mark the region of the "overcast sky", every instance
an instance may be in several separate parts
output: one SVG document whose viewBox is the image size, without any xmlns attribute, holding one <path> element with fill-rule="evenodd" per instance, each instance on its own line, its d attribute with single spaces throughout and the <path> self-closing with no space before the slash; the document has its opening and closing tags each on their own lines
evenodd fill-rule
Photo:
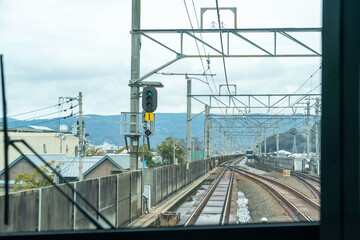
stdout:
<svg viewBox="0 0 360 240">
<path fill-rule="evenodd" d="M 59 97 L 75 97 L 82 91 L 84 98 L 84 114 L 96 114 L 111 115 L 129 111 L 130 50 L 131 8 L 131 0 L 0 0 L 0 54 L 4 54 L 4 60 L 8 108 L 8 114 L 12 115 L 57 104 Z M 321 58 L 239 58 L 225 60 L 229 82 L 237 85 L 238 93 L 292 93 L 318 69 L 321 63 Z M 237 28 L 322 27 L 321 1 L 317 0 L 290 1 L 286 0 L 262 0 L 242 1 L 219 0 L 220 7 L 237 7 Z M 143 0 L 141 8 L 141 29 L 167 28 L 174 29 L 191 27 L 183 0 Z M 158 90 L 159 100 L 157 112 L 186 112 L 186 82 L 184 77 L 154 75 L 146 80 L 162 82 L 166 87 Z M 141 52 L 141 76 L 176 57 L 175 55 L 143 37 Z M 160 72 L 202 73 L 204 71 L 200 59 L 182 59 Z M 214 79 L 208 78 L 213 91 L 225 82 L 222 59 L 210 59 L 210 68 L 212 73 L 217 74 Z M 207 0 L 185 1 L 189 11 L 192 26 L 197 29 L 197 22 L 194 10 L 199 18 L 200 7 L 215 7 L 216 2 Z M 179 50 L 179 35 L 170 36 L 163 34 L 154 37 Z M 320 50 L 320 35 L 293 35 Z M 319 70 L 299 92 L 305 93 L 320 84 L 321 73 Z M 263 35 L 246 35 L 259 44 L 263 43 L 271 50 L 271 36 Z M 209 86 L 201 82 L 194 82 L 193 93 L 211 93 Z M 233 14 L 224 11 L 220 14 L 225 27 L 233 28 Z M 231 49 L 240 54 L 255 51 L 244 43 L 234 44 Z M 210 28 L 213 21 L 217 22 L 215 12 L 208 12 L 204 17 L 204 28 Z M 194 40 L 185 39 L 185 50 L 192 54 L 198 54 Z M 279 48 L 280 52 L 297 47 L 284 41 L 283 49 Z M 214 39 L 210 41 L 220 50 L 219 35 L 215 35 Z M 202 104 L 194 104 L 193 113 L 204 110 Z M 205 58 L 202 62 L 207 69 Z M 20 116 L 24 119 L 29 116 Z M 203 46 L 199 45 L 202 52 Z"/>
</svg>

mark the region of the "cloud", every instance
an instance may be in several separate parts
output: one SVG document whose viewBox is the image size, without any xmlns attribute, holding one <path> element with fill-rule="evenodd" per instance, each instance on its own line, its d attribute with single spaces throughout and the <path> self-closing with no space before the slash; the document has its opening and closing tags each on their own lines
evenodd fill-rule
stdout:
<svg viewBox="0 0 360 240">
<path fill-rule="evenodd" d="M 118 114 L 122 111 L 129 111 L 129 92 L 131 45 L 131 1 L 67 0 L 58 1 L 40 0 L 0 1 L 0 53 L 4 54 L 9 112 L 18 113 L 57 103 L 59 96 L 76 96 L 81 91 L 84 96 L 84 113 L 89 114 Z M 247 58 L 245 59 L 225 59 L 229 83 L 235 83 L 239 93 L 292 92 L 321 64 L 319 59 L 272 59 Z M 321 27 L 321 1 L 304 1 L 295 4 L 284 1 L 258 1 L 220 1 L 220 6 L 238 6 L 238 27 L 244 28 L 263 27 Z M 183 1 L 172 1 L 158 0 L 141 2 L 141 20 L 142 28 L 198 28 L 200 7 L 213 7 L 214 3 L 203 0 L 194 1 L 195 12 L 191 1 L 186 1 L 191 20 L 190 24 Z M 184 76 L 166 76 L 155 74 L 146 80 L 160 81 L 166 86 L 159 90 L 158 112 L 186 112 L 186 81 Z M 141 61 L 141 76 L 176 58 L 176 55 L 142 36 Z M 193 93 L 206 94 L 218 92 L 218 85 L 226 83 L 222 59 L 210 59 L 210 70 L 217 76 L 200 79 L 209 82 L 209 86 L 197 80 L 193 80 Z M 208 66 L 205 59 L 187 59 L 181 59 L 160 72 L 204 73 Z M 158 34 L 157 39 L 180 51 L 180 35 L 170 36 Z M 186 38 L 184 51 L 197 55 L 197 47 L 203 52 L 203 45 L 196 46 L 193 39 Z M 193 112 L 203 111 L 203 105 L 194 101 Z M 219 37 L 210 40 L 220 50 Z M 247 51 L 246 45 L 236 50 Z M 221 13 L 225 20 L 230 19 L 225 13 Z"/>
</svg>

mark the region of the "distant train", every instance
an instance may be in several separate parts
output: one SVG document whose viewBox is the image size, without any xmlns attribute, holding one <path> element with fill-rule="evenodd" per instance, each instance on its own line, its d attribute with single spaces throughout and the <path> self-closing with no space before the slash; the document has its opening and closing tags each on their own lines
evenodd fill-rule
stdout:
<svg viewBox="0 0 360 240">
<path fill-rule="evenodd" d="M 254 155 L 252 150 L 247 150 L 246 153 L 246 157 L 249 159 L 253 158 Z"/>
</svg>

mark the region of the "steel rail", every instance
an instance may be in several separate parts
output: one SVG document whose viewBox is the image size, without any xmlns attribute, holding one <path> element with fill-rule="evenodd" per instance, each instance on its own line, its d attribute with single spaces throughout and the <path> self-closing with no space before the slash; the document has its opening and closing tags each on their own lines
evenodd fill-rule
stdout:
<svg viewBox="0 0 360 240">
<path fill-rule="evenodd" d="M 284 169 L 276 167 L 272 166 L 268 166 L 264 164 L 258 162 L 252 163 L 248 163 L 247 161 L 247 165 L 251 166 L 255 168 L 262 168 L 267 170 L 271 170 L 279 172 L 283 172 L 281 171 Z M 294 170 L 290 170 L 291 172 L 291 174 L 300 176 L 300 177 L 314 181 L 317 181 L 315 182 L 320 183 L 320 178 L 315 176 L 310 176 L 299 172 Z"/>
<path fill-rule="evenodd" d="M 290 187 L 275 180 L 259 175 L 252 173 L 251 172 L 236 168 L 236 171 L 244 172 L 245 174 L 253 176 L 269 182 L 282 188 L 291 193 L 295 194 L 295 195 L 303 200 L 314 208 L 318 210 L 320 210 L 320 205 L 309 198 L 300 192 L 291 187 Z"/>
<path fill-rule="evenodd" d="M 287 207 L 289 207 L 292 212 L 293 213 L 288 212 L 295 221 L 296 217 L 299 220 L 313 221 L 312 219 L 303 213 L 289 200 L 279 192 L 275 189 L 263 181 L 251 176 L 237 170 L 235 170 L 236 172 L 249 179 L 256 183 L 262 187 L 270 193 L 273 197 L 274 197 L 275 201 L 277 196 Z M 283 207 L 287 212 L 287 210 L 284 206 L 279 203 L 281 207 Z"/>
<path fill-rule="evenodd" d="M 184 226 L 189 226 L 194 224 L 202 211 L 206 204 L 210 198 L 212 194 L 218 185 L 222 177 L 226 171 L 227 169 L 226 165 L 221 172 L 217 177 L 216 179 L 210 187 L 208 191 L 204 197 L 202 199 L 198 205 L 192 213 L 188 219 L 185 223 Z"/>
<path fill-rule="evenodd" d="M 223 225 L 228 224 L 229 220 L 230 211 L 232 195 L 233 187 L 234 172 L 236 164 L 241 160 L 238 160 L 233 163 L 231 176 L 229 182 L 226 195 L 225 201 L 224 201 L 225 203 L 223 207 L 220 219 L 220 225 Z"/>
<path fill-rule="evenodd" d="M 194 225 L 207 203 L 210 198 L 217 187 L 220 181 L 225 173 L 228 169 L 230 167 L 226 164 L 230 162 L 230 166 L 233 165 L 233 171 L 235 170 L 235 166 L 239 161 L 243 159 L 243 158 L 238 159 L 240 160 L 233 161 L 229 161 L 222 164 L 224 167 L 217 177 L 213 182 L 209 189 L 195 209 L 185 223 L 184 226 L 187 226 Z M 221 215 L 219 224 L 223 225 L 228 223 L 229 218 L 229 214 L 231 203 L 231 197 L 233 182 L 233 174 L 232 174 L 228 187 L 224 205 Z"/>
<path fill-rule="evenodd" d="M 263 176 L 252 173 L 251 172 L 240 169 L 237 169 L 237 170 L 246 172 L 246 173 L 260 178 L 266 181 L 268 181 L 285 189 L 288 191 L 293 193 L 307 202 L 315 208 L 320 209 L 320 205 L 309 198 L 302 193 L 298 191 L 291 187 L 277 181 Z"/>
<path fill-rule="evenodd" d="M 320 184 L 320 180 L 318 178 L 310 176 L 308 176 L 305 174 L 299 173 L 293 170 L 291 170 L 291 175 L 297 179 L 298 180 L 313 193 L 316 198 L 320 198 L 321 192 L 321 191 L 317 190 L 319 189 L 307 180 L 313 181 L 319 184 Z M 256 163 L 252 163 L 246 162 L 246 165 L 259 169 L 266 171 L 270 170 L 278 172 L 282 172 L 283 169 L 271 166 L 267 166 L 263 164 Z"/>
<path fill-rule="evenodd" d="M 304 176 L 304 178 L 306 178 L 316 181 L 320 182 L 320 178 L 316 176 L 310 176 L 300 172 L 293 170 L 290 171 L 293 173 L 295 173 L 299 175 Z M 277 167 L 271 166 L 269 166 L 261 163 L 256 160 L 255 159 L 255 163 L 251 163 L 251 164 L 255 164 L 261 166 L 259 165 L 266 167 L 266 168 L 270 168 L 275 170 L 276 169 L 282 169 Z"/>
</svg>

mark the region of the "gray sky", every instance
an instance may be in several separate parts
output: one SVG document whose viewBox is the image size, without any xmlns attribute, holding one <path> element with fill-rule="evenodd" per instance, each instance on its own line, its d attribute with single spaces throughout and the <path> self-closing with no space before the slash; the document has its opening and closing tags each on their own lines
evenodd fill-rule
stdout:
<svg viewBox="0 0 360 240">
<path fill-rule="evenodd" d="M 0 0 L 0 53 L 4 55 L 8 108 L 8 114 L 12 115 L 57 104 L 59 97 L 76 97 L 81 90 L 84 97 L 84 113 L 109 115 L 129 111 L 129 100 L 130 58 L 131 0 L 117 0 Z M 237 84 L 239 93 L 292 93 L 318 69 L 321 63 L 321 58 L 244 58 L 240 59 L 226 59 L 227 71 L 229 82 Z M 314 27 L 321 27 L 321 1 L 317 0 L 292 1 L 286 0 L 262 0 L 242 1 L 219 0 L 220 7 L 237 7 L 238 21 L 238 28 Z M 160 0 L 142 0 L 141 29 L 170 28 L 191 28 L 183 0 L 170 1 Z M 186 112 L 186 82 L 184 77 L 154 75 L 146 80 L 162 81 L 166 88 L 158 90 L 159 100 L 157 112 Z M 176 57 L 173 54 L 142 37 L 141 62 L 141 76 Z M 200 59 L 182 59 L 160 72 L 174 72 L 203 73 Z M 213 81 L 209 78 L 213 92 L 216 85 L 225 83 L 222 59 L 211 59 L 211 72 L 217 74 Z M 186 1 L 194 29 L 198 27 L 194 13 L 193 2 L 198 16 L 201 7 L 215 7 L 215 1 L 203 0 Z M 175 48 L 179 48 L 178 36 L 157 35 L 156 38 Z M 320 37 L 293 35 L 320 50 Z M 319 72 L 299 92 L 306 93 L 320 83 L 321 72 Z M 194 82 L 194 93 L 210 93 L 209 87 L 201 82 Z M 222 11 L 221 18 L 227 27 L 232 28 L 232 15 Z M 205 28 L 210 27 L 212 21 L 218 22 L 214 13 L 204 15 Z M 193 40 L 186 39 L 186 50 L 196 55 L 196 46 Z M 247 44 L 231 45 L 241 53 L 253 51 Z M 266 42 L 269 36 L 248 36 L 259 43 Z M 220 50 L 219 35 L 215 35 L 211 42 Z M 202 104 L 194 104 L 193 112 L 203 111 Z M 284 42 L 283 47 L 280 51 L 296 47 Z"/>
</svg>

